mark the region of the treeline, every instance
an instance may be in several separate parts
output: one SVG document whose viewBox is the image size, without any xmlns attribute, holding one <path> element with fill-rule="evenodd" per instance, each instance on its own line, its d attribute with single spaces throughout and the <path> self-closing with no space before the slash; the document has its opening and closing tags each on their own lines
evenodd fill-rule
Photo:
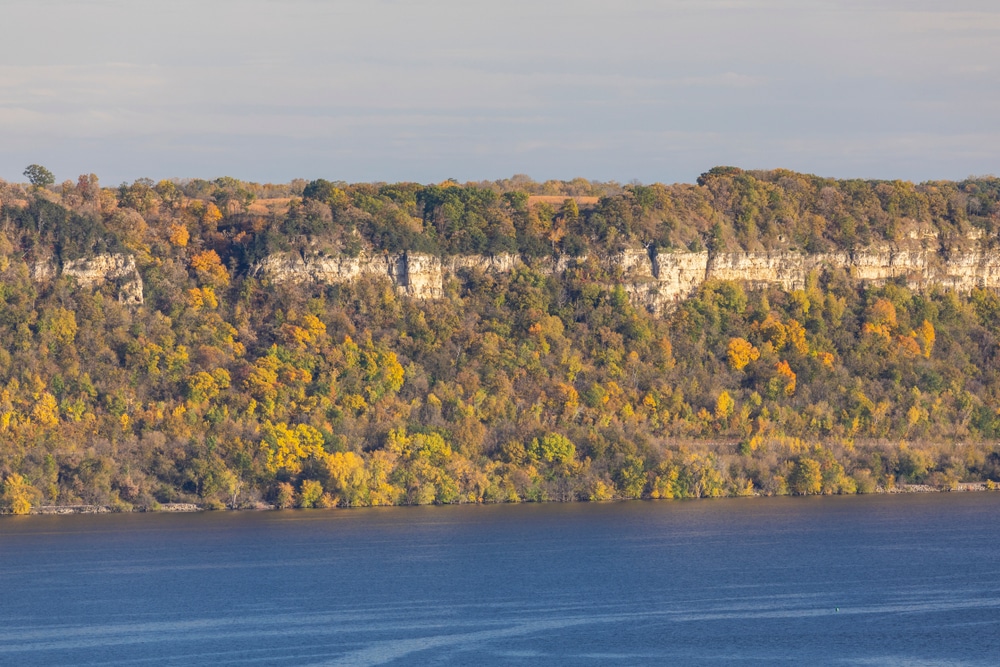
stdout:
<svg viewBox="0 0 1000 667">
<path fill-rule="evenodd" d="M 869 492 L 907 482 L 939 485 L 1000 479 L 999 298 L 993 291 L 912 293 L 903 283 L 863 288 L 841 272 L 814 276 L 804 291 L 747 290 L 738 283 L 711 282 L 663 318 L 635 308 L 597 260 L 585 260 L 562 277 L 545 276 L 526 266 L 504 276 L 469 270 L 447 284 L 444 299 L 417 302 L 397 295 L 389 283 L 373 278 L 339 286 L 263 284 L 249 274 L 253 263 L 278 250 L 359 254 L 413 250 L 441 254 L 600 255 L 639 245 L 711 250 L 791 247 L 815 251 L 918 239 L 949 249 L 971 241 L 994 246 L 1000 229 L 1000 179 L 982 178 L 953 183 L 838 181 L 784 171 L 754 172 L 718 167 L 687 186 L 511 181 L 469 184 L 350 184 L 318 180 L 274 186 L 235 181 L 146 181 L 105 189 L 92 174 L 64 184 L 0 185 L 0 505 L 13 512 L 41 504 L 109 504 L 122 509 L 186 500 L 209 506 L 310 506 Z M 82 289 L 65 276 L 39 277 L 36 266 L 117 251 L 134 255 L 145 285 L 144 305 L 120 304 L 112 286 Z"/>
</svg>

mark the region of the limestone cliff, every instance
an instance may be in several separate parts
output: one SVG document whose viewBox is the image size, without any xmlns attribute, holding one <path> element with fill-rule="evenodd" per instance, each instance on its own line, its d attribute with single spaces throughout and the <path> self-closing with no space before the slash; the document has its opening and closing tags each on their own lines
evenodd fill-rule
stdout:
<svg viewBox="0 0 1000 667">
<path fill-rule="evenodd" d="M 856 281 L 877 284 L 892 279 L 904 278 L 911 287 L 920 289 L 935 285 L 967 292 L 975 287 L 1000 288 L 1000 254 L 981 250 L 953 254 L 946 259 L 939 253 L 918 248 L 881 247 L 849 252 L 810 254 L 796 252 L 742 253 L 677 252 L 630 249 L 600 260 L 609 274 L 624 287 L 634 304 L 654 312 L 661 312 L 680 300 L 693 295 L 705 280 L 733 280 L 756 286 L 776 285 L 788 290 L 803 289 L 810 274 L 844 269 Z M 401 294 L 421 299 L 442 297 L 445 277 L 470 270 L 499 274 L 511 272 L 524 262 L 517 255 L 479 256 L 457 256 L 442 260 L 434 256 L 417 253 L 344 257 L 275 255 L 267 258 L 253 269 L 255 274 L 275 282 L 301 283 L 310 281 L 328 284 L 346 283 L 364 275 L 383 276 L 390 280 Z M 577 259 L 560 257 L 533 262 L 533 268 L 545 274 L 560 275 Z"/>
<path fill-rule="evenodd" d="M 913 289 L 924 289 L 935 285 L 960 291 L 982 288 L 1000 289 L 1000 254 L 982 248 L 947 255 L 917 246 L 884 246 L 849 252 L 810 254 L 791 251 L 763 253 L 727 253 L 652 251 L 633 248 L 600 260 L 609 275 L 624 287 L 634 304 L 654 312 L 662 312 L 678 301 L 694 294 L 705 280 L 734 280 L 757 286 L 776 285 L 788 290 L 803 289 L 810 274 L 841 270 L 857 281 L 878 284 L 893 279 L 904 279 Z M 327 257 L 271 256 L 254 268 L 256 274 L 276 282 L 299 282 L 344 283 L 363 275 L 382 275 L 389 279 L 401 293 L 417 298 L 439 298 L 443 293 L 443 282 L 447 276 L 470 270 L 498 274 L 511 272 L 524 262 L 516 255 L 450 257 L 443 261 L 431 255 L 406 253 L 392 256 Z M 558 276 L 579 259 L 560 257 L 533 262 L 533 269 Z"/>
<path fill-rule="evenodd" d="M 911 288 L 920 289 L 936 286 L 967 292 L 976 288 L 1000 289 L 1000 253 L 981 248 L 944 254 L 923 248 L 886 246 L 850 252 L 811 254 L 791 251 L 763 253 L 725 253 L 652 251 L 635 247 L 598 260 L 612 284 L 621 284 L 635 305 L 660 314 L 695 293 L 706 280 L 740 281 L 752 287 L 775 285 L 787 290 L 803 289 L 810 274 L 841 270 L 859 282 L 878 284 L 891 279 L 904 279 Z M 509 254 L 493 256 L 467 255 L 443 259 L 423 253 L 339 255 L 304 255 L 287 253 L 271 255 L 254 267 L 252 274 L 276 283 L 344 284 L 366 276 L 385 278 L 403 295 L 418 299 L 442 298 L 446 278 L 474 270 L 495 274 L 509 273 L 525 263 L 520 256 Z M 60 274 L 74 279 L 82 287 L 113 283 L 121 301 L 131 304 L 143 303 L 143 282 L 133 257 L 121 254 L 106 254 L 66 262 L 61 268 L 51 261 L 39 261 L 28 267 L 33 280 L 46 281 Z M 586 258 L 562 257 L 533 260 L 532 269 L 548 275 L 561 275 L 573 264 L 586 262 Z"/>
<path fill-rule="evenodd" d="M 92 287 L 104 284 L 112 285 L 119 300 L 124 303 L 132 305 L 139 305 L 143 303 L 143 283 L 141 275 L 132 256 L 121 254 L 100 254 L 93 257 L 67 261 L 60 267 L 54 258 L 40 259 L 28 264 L 28 272 L 34 282 L 42 283 L 55 279 L 60 275 L 71 278 L 81 287 Z"/>
<path fill-rule="evenodd" d="M 1000 288 L 1000 253 L 977 250 L 971 252 L 956 254 L 948 258 L 944 266 L 944 272 L 941 278 L 941 284 L 961 292 L 967 292 L 977 288 L 988 288 L 995 289 Z"/>
<path fill-rule="evenodd" d="M 121 254 L 102 254 L 94 257 L 69 261 L 62 265 L 62 275 L 74 278 L 80 286 L 87 287 L 108 283 L 113 284 L 117 289 L 119 300 L 125 303 L 136 305 L 143 303 L 143 284 L 141 276 L 136 266 L 134 257 Z"/>
<path fill-rule="evenodd" d="M 253 275 L 267 278 L 275 282 L 298 284 L 313 282 L 323 284 L 339 284 L 353 281 L 364 275 L 373 276 L 383 276 L 395 280 L 399 272 L 398 267 L 399 257 L 390 257 L 386 255 L 370 255 L 362 254 L 354 257 L 342 256 L 313 255 L 304 257 L 297 254 L 278 254 L 267 257 L 252 270 Z"/>
<path fill-rule="evenodd" d="M 329 285 L 349 283 L 363 276 L 384 277 L 390 280 L 401 294 L 421 299 L 441 297 L 444 271 L 441 260 L 435 256 L 415 253 L 396 255 L 381 254 L 377 255 L 361 254 L 355 257 L 341 256 L 282 254 L 269 256 L 253 268 L 252 275 L 276 282 L 299 284 L 310 282 Z"/>
</svg>

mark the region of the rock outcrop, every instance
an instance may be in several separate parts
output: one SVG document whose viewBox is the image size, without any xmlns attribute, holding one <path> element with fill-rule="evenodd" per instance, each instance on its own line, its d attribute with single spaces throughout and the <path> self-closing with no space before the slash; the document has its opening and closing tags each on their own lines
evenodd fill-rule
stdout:
<svg viewBox="0 0 1000 667">
<path fill-rule="evenodd" d="M 109 283 L 116 287 L 119 300 L 124 303 L 138 305 L 143 303 L 143 284 L 141 276 L 136 266 L 134 257 L 121 254 L 101 254 L 93 257 L 68 261 L 61 267 L 61 274 L 75 279 L 79 286 L 88 287 Z M 52 272 L 38 271 L 38 275 L 44 278 L 49 276 Z"/>
<path fill-rule="evenodd" d="M 809 254 L 798 252 L 740 253 L 677 252 L 630 249 L 600 260 L 608 274 L 624 287 L 634 304 L 654 312 L 663 312 L 680 300 L 693 295 L 705 280 L 729 280 L 743 282 L 755 287 L 777 285 L 787 290 L 804 289 L 810 274 L 842 270 L 859 282 L 878 284 L 895 279 L 904 279 L 913 289 L 922 289 L 935 285 L 967 292 L 974 288 L 1000 288 L 1000 253 L 977 250 L 944 257 L 939 253 L 923 249 L 880 247 L 851 252 Z M 493 256 L 458 256 L 444 259 L 421 253 L 347 257 L 280 255 L 270 256 L 255 267 L 253 274 L 274 282 L 340 284 L 352 281 L 363 275 L 387 277 L 400 293 L 419 299 L 442 297 L 445 277 L 472 270 L 495 274 L 509 273 L 525 263 L 519 256 L 508 254 Z M 559 275 L 581 258 L 560 257 L 533 262 L 532 268 L 545 274 Z"/>
<path fill-rule="evenodd" d="M 1000 253 L 992 253 L 978 250 L 972 252 L 957 254 L 948 258 L 944 266 L 945 270 L 941 278 L 941 284 L 961 292 L 967 292 L 977 288 L 988 288 L 995 289 L 1000 288 Z"/>
<path fill-rule="evenodd" d="M 610 283 L 621 284 L 635 305 L 660 314 L 694 293 L 707 280 L 736 280 L 754 287 L 776 285 L 787 290 L 804 289 L 810 274 L 841 270 L 859 282 L 878 284 L 902 278 L 913 289 L 924 289 L 935 285 L 965 293 L 976 288 L 1000 289 L 1000 253 L 977 249 L 945 255 L 930 250 L 884 247 L 850 252 L 811 254 L 797 252 L 727 253 L 652 251 L 634 248 L 599 259 Z M 401 294 L 417 299 L 442 298 L 446 278 L 474 270 L 492 274 L 508 274 L 526 263 L 517 255 L 439 257 L 418 253 L 343 256 L 286 254 L 271 255 L 254 267 L 252 274 L 272 282 L 298 284 L 345 284 L 365 276 L 386 278 Z M 107 283 L 116 286 L 119 300 L 129 304 L 143 304 L 143 283 L 133 257 L 122 254 L 107 254 L 66 262 L 61 268 L 50 262 L 38 262 L 29 267 L 33 280 L 49 280 L 60 274 L 72 278 L 83 288 Z M 550 275 L 561 275 L 571 266 L 588 261 L 584 258 L 559 257 L 532 261 L 532 269 Z"/>
<path fill-rule="evenodd" d="M 276 254 L 266 258 L 253 268 L 252 275 L 267 278 L 275 282 L 300 284 L 312 282 L 322 284 L 340 284 L 354 281 L 363 276 L 382 276 L 397 282 L 399 277 L 401 256 L 375 255 L 362 254 L 354 257 L 344 256 L 312 255 L 304 257 L 298 254 Z"/>
</svg>

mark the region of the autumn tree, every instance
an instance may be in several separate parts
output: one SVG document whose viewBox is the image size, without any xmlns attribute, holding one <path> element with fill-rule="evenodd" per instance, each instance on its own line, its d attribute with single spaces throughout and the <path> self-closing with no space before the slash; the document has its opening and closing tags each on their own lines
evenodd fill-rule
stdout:
<svg viewBox="0 0 1000 667">
<path fill-rule="evenodd" d="M 41 495 L 24 477 L 16 473 L 12 473 L 7 476 L 2 485 L 2 493 L 0 493 L 0 508 L 12 514 L 25 514 L 29 513 L 33 505 Z"/>
<path fill-rule="evenodd" d="M 743 370 L 751 362 L 760 358 L 760 351 L 748 341 L 742 338 L 731 338 L 727 346 L 727 356 L 730 366 L 735 370 Z"/>
</svg>

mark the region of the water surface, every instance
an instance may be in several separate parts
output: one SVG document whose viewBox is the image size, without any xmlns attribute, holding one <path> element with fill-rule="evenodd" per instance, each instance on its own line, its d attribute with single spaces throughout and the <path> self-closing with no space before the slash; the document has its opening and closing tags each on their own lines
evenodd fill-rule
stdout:
<svg viewBox="0 0 1000 667">
<path fill-rule="evenodd" d="M 1000 663 L 1000 493 L 857 497 L 410 508 L 243 513 L 0 517 L 0 665 L 184 665 L 565 664 L 580 665 L 691 664 L 994 665 Z"/>
</svg>

